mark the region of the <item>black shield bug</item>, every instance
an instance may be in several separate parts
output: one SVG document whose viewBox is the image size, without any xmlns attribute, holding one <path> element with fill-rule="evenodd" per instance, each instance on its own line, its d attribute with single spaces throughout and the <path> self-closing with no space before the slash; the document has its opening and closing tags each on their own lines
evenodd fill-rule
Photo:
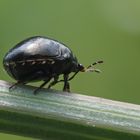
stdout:
<svg viewBox="0 0 140 140">
<path fill-rule="evenodd" d="M 98 63 L 102 63 L 104 61 L 99 61 L 92 64 L 87 67 L 85 67 L 81 64 L 78 61 L 76 57 L 70 49 L 64 45 L 64 44 L 52 39 L 46 37 L 38 36 L 34 36 L 36 37 L 31 37 L 22 41 L 19 43 L 6 54 L 3 60 L 3 64 L 5 69 L 10 76 L 16 80 L 17 80 L 17 83 L 16 83 L 9 88 L 11 88 L 16 85 L 19 84 L 26 84 L 30 82 L 37 81 L 41 81 L 39 80 L 45 81 L 33 92 L 35 93 L 44 86 L 52 79 L 54 80 L 48 85 L 48 88 L 50 88 L 54 85 L 59 82 L 64 82 L 63 92 L 64 91 L 70 92 L 70 88 L 69 81 L 74 78 L 77 73 L 80 72 L 85 72 L 89 71 L 91 72 L 95 71 L 96 72 L 100 72 L 100 70 L 93 68 L 93 64 L 94 65 Z M 62 75 L 61 74 L 65 75 L 63 80 L 59 80 L 59 75 Z M 74 73 L 70 78 L 69 76 L 70 72 L 74 72 Z"/>
</svg>

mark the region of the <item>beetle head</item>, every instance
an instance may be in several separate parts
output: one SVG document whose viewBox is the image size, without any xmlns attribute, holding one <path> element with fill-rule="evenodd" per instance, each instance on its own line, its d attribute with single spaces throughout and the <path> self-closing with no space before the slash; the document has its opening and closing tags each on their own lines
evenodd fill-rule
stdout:
<svg viewBox="0 0 140 140">
<path fill-rule="evenodd" d="M 78 64 L 78 69 L 77 67 L 78 71 L 79 71 L 83 72 L 85 68 L 82 64 Z"/>
</svg>

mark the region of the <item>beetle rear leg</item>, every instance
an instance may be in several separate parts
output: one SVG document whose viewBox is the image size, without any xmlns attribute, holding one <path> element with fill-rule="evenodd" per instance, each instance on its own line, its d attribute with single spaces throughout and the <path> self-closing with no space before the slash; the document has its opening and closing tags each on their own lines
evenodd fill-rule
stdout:
<svg viewBox="0 0 140 140">
<path fill-rule="evenodd" d="M 54 81 L 53 81 L 48 85 L 48 89 L 49 89 L 57 83 L 58 83 L 58 78 L 60 77 L 56 76 L 54 77 Z"/>
<path fill-rule="evenodd" d="M 17 86 L 18 85 L 22 85 L 27 84 L 25 82 L 21 81 L 17 81 L 17 82 L 10 86 L 9 89 L 10 90 Z"/>
<path fill-rule="evenodd" d="M 64 77 L 64 84 L 63 91 L 70 92 L 70 85 L 68 81 L 69 79 L 68 80 L 69 75 L 67 74 L 65 74 Z"/>
<path fill-rule="evenodd" d="M 29 82 L 37 79 L 42 76 L 42 78 L 44 73 L 42 71 L 38 71 L 38 72 L 31 74 L 33 75 L 29 74 L 31 75 L 26 75 L 24 76 L 25 78 L 21 80 L 17 81 L 18 82 L 14 84 L 9 87 L 9 89 L 11 89 L 16 86 L 21 84 L 25 84 L 29 83 Z"/>
</svg>

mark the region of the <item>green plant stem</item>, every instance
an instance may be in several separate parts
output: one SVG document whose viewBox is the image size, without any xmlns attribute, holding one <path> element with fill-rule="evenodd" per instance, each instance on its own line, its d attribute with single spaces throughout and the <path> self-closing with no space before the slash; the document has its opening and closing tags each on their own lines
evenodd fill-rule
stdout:
<svg viewBox="0 0 140 140">
<path fill-rule="evenodd" d="M 107 140 L 112 139 L 118 139 L 122 140 L 129 139 L 140 139 L 140 106 L 132 104 L 109 100 L 101 98 L 82 95 L 71 93 L 62 92 L 60 91 L 43 89 L 36 95 L 33 94 L 33 90 L 36 87 L 28 86 L 18 86 L 13 89 L 9 91 L 10 83 L 4 81 L 0 81 L 0 130 L 3 132 L 13 133 L 18 135 L 22 135 L 29 136 L 36 138 L 59 140 L 68 139 L 68 140 L 75 139 L 85 140 L 86 139 L 103 139 Z"/>
</svg>

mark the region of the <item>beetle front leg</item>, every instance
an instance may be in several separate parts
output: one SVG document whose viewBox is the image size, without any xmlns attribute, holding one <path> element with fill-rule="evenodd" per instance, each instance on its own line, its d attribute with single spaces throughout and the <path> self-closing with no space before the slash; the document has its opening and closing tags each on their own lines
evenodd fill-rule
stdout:
<svg viewBox="0 0 140 140">
<path fill-rule="evenodd" d="M 70 85 L 68 81 L 69 74 L 68 76 L 68 74 L 64 74 L 64 84 L 63 91 L 70 92 Z"/>
</svg>

